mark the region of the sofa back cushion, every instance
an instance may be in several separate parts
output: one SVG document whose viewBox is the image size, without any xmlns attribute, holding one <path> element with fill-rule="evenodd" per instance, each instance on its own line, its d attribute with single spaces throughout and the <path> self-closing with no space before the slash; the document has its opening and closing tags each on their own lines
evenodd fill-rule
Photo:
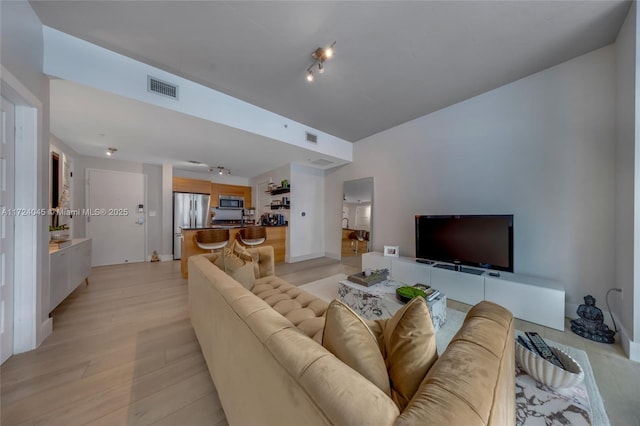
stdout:
<svg viewBox="0 0 640 426">
<path fill-rule="evenodd" d="M 265 245 L 267 246 L 260 246 L 246 249 L 249 254 L 253 257 L 254 265 L 254 272 L 256 279 L 275 275 L 275 258 L 273 246 Z"/>
<path fill-rule="evenodd" d="M 342 361 L 373 383 L 387 395 L 391 396 L 390 384 L 386 366 L 376 338 L 364 321 L 349 306 L 338 300 L 333 300 L 329 305 L 326 316 L 322 345 Z"/>
<path fill-rule="evenodd" d="M 231 246 L 223 248 L 224 271 L 231 277 L 242 284 L 246 289 L 251 290 L 255 283 L 254 261 L 252 256 L 247 252 L 245 248 L 234 241 Z"/>
<path fill-rule="evenodd" d="M 438 357 L 436 345 L 435 333 L 425 298 L 415 298 L 398 311 L 392 318 L 375 322 L 375 330 L 344 303 L 337 300 L 332 301 L 327 311 L 323 339 L 323 345 L 337 357 L 390 395 L 401 411 L 405 408 L 419 387 L 421 382 Z"/>
<path fill-rule="evenodd" d="M 402 412 L 418 389 L 421 382 L 438 358 L 436 343 L 435 332 L 426 301 L 421 297 L 416 297 L 409 302 L 392 317 L 379 322 L 383 327 L 382 348 L 392 388 L 392 397 Z"/>
<path fill-rule="evenodd" d="M 512 314 L 503 307 L 487 301 L 483 301 L 473 307 L 467 314 L 462 327 L 425 377 L 410 403 L 397 420 L 396 426 L 411 426 L 423 422 L 425 418 L 429 418 L 433 424 L 457 424 L 485 426 L 489 425 L 500 426 L 516 425 L 515 402 L 514 327 Z"/>
<path fill-rule="evenodd" d="M 206 257 L 212 263 L 216 266 L 223 271 L 225 270 L 224 265 L 224 260 L 222 251 L 217 251 L 213 253 L 203 254 L 200 256 Z"/>
</svg>

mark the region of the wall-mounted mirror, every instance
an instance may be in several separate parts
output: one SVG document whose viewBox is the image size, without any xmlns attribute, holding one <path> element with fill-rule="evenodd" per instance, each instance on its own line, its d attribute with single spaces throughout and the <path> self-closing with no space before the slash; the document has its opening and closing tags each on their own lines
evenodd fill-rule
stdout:
<svg viewBox="0 0 640 426">
<path fill-rule="evenodd" d="M 343 261 L 359 263 L 361 254 L 370 251 L 372 238 L 371 234 L 372 226 L 373 184 L 373 177 L 368 177 L 344 182 L 343 187 L 341 255 Z"/>
</svg>

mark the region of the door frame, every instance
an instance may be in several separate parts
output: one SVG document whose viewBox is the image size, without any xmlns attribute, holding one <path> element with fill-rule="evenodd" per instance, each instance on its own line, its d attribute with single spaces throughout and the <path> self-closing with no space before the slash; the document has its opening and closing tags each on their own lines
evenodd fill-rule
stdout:
<svg viewBox="0 0 640 426">
<path fill-rule="evenodd" d="M 96 171 L 114 173 L 126 175 L 134 174 L 143 176 L 143 197 L 144 213 L 142 214 L 144 218 L 143 230 L 144 234 L 144 244 L 143 263 L 150 259 L 148 255 L 148 213 L 149 209 L 148 198 L 148 175 L 142 172 L 129 172 L 114 170 L 94 168 L 86 168 L 84 177 L 85 191 L 85 207 L 90 209 L 89 202 L 90 196 L 89 175 L 91 171 Z M 89 223 L 87 220 L 88 217 L 84 219 L 84 231 L 86 236 L 90 238 L 89 231 Z M 138 212 L 134 212 L 134 214 L 138 214 Z"/>
<path fill-rule="evenodd" d="M 49 270 L 48 241 L 48 215 L 35 215 L 16 216 L 14 226 L 16 237 L 14 247 L 14 281 L 21 284 L 14 287 L 14 354 L 28 351 L 36 348 L 52 331 L 52 322 L 48 315 L 48 303 L 42 303 L 49 300 Z M 15 105 L 15 207 L 27 209 L 47 209 L 48 202 L 44 188 L 48 186 L 48 144 L 44 145 L 43 132 L 43 106 L 40 100 L 9 71 L 0 64 L 0 89 L 4 97 Z"/>
</svg>

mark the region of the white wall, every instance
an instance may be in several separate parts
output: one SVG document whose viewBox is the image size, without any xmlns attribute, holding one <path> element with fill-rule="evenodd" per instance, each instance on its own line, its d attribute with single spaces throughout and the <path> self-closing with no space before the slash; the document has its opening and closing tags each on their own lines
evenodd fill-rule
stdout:
<svg viewBox="0 0 640 426">
<path fill-rule="evenodd" d="M 324 184 L 325 174 L 323 170 L 299 164 L 290 164 L 249 179 L 254 192 L 254 201 L 259 213 L 271 212 L 267 206 L 259 205 L 260 190 L 258 185 L 267 182 L 272 182 L 278 185 L 284 180 L 288 180 L 291 186 L 290 199 L 291 210 L 278 210 L 272 212 L 283 214 L 289 222 L 287 235 L 286 250 L 286 262 L 295 262 L 325 256 L 324 242 L 325 212 L 323 200 L 325 192 Z M 340 259 L 339 251 L 336 258 Z"/>
<path fill-rule="evenodd" d="M 352 147 L 349 142 L 266 110 L 183 78 L 111 51 L 46 26 L 44 32 L 46 47 L 44 61 L 44 68 L 47 74 L 169 109 L 246 131 L 295 146 L 311 150 L 339 160 L 352 161 Z M 179 86 L 179 101 L 157 96 L 147 91 L 146 84 L 148 74 Z M 306 131 L 319 135 L 318 143 L 311 148 L 304 138 Z"/>
<path fill-rule="evenodd" d="M 640 166 L 637 131 L 638 126 L 637 119 L 638 64 L 637 21 L 637 5 L 634 1 L 631 6 L 629 13 L 616 41 L 617 101 L 616 187 L 616 251 L 615 286 L 622 289 L 622 294 L 613 293 L 611 297 L 613 310 L 619 318 L 620 326 L 624 337 L 623 344 L 628 354 L 635 345 L 628 340 L 640 342 L 640 269 L 640 245 L 638 227 L 640 223 L 640 191 L 639 178 Z M 640 360 L 640 353 L 636 353 L 635 358 Z"/>
<path fill-rule="evenodd" d="M 497 89 L 367 138 L 355 144 L 354 163 L 328 173 L 325 191 L 327 253 L 339 253 L 342 183 L 346 180 L 374 176 L 372 248 L 380 252 L 384 245 L 399 245 L 401 255 L 414 256 L 415 248 L 413 215 L 418 214 L 514 214 L 515 226 L 514 260 L 516 273 L 552 278 L 565 284 L 568 304 L 580 304 L 584 295 L 592 293 L 603 307 L 605 290 L 614 286 L 615 216 L 615 48 L 608 46 Z"/>
<path fill-rule="evenodd" d="M 33 146 L 16 148 L 16 163 L 18 163 L 18 152 L 31 151 L 30 158 L 25 158 L 26 165 L 20 172 L 35 176 L 34 194 L 16 194 L 16 206 L 18 206 L 18 197 L 34 203 L 23 207 L 42 209 L 48 209 L 49 163 L 49 81 L 42 72 L 44 47 L 41 22 L 26 0 L 0 2 L 0 64 L 12 75 L 1 74 L 3 82 L 3 96 L 6 96 L 19 107 L 16 115 L 23 113 L 27 116 L 37 110 L 36 122 L 37 132 Z M 20 322 L 15 322 L 14 351 L 19 352 L 35 348 L 51 331 L 51 322 L 48 317 L 49 303 L 49 287 L 48 216 L 40 216 L 36 220 L 28 219 L 28 226 L 35 225 L 35 233 L 34 237 L 21 235 L 28 240 L 30 258 L 20 258 L 22 265 L 32 265 L 31 272 L 27 273 L 28 280 L 21 281 L 19 290 L 15 295 L 15 311 Z M 17 84 L 12 86 L 12 93 L 6 93 L 4 84 L 9 77 Z M 16 245 L 20 236 L 16 232 Z M 31 129 L 26 129 L 23 134 L 28 134 Z"/>
<path fill-rule="evenodd" d="M 271 213 L 271 211 L 268 205 L 264 203 L 260 203 L 261 193 L 259 185 L 265 183 L 272 182 L 278 185 L 284 180 L 288 180 L 291 184 L 291 165 L 286 165 L 249 179 L 249 184 L 252 188 L 252 195 L 254 207 L 257 207 L 257 215 L 256 219 L 257 221 L 262 213 Z M 284 210 L 277 210 L 272 213 L 278 213 L 285 215 L 287 221 L 288 220 L 290 211 Z"/>
<path fill-rule="evenodd" d="M 324 170 L 297 164 L 291 164 L 291 206 L 289 224 L 290 241 L 287 256 L 289 262 L 300 261 L 324 256 L 324 206 L 322 201 L 324 197 Z"/>
</svg>

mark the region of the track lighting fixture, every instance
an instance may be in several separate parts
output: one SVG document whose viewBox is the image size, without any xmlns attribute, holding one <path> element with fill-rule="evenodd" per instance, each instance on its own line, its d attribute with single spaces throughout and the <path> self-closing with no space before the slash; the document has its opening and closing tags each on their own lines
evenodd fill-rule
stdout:
<svg viewBox="0 0 640 426">
<path fill-rule="evenodd" d="M 307 74 L 306 78 L 308 82 L 312 82 L 314 78 L 313 68 L 317 66 L 318 72 L 320 74 L 324 73 L 324 62 L 328 59 L 333 57 L 334 53 L 334 47 L 336 43 L 335 40 L 329 47 L 325 48 L 319 47 L 314 50 L 311 55 L 313 59 L 313 63 L 307 68 Z"/>
<path fill-rule="evenodd" d="M 117 148 L 115 148 L 109 147 L 108 149 L 107 147 L 106 155 L 108 156 L 112 156 L 117 152 Z"/>
<path fill-rule="evenodd" d="M 220 175 L 224 175 L 224 174 L 228 175 L 232 174 L 231 173 L 230 169 L 226 168 L 222 166 L 219 166 L 215 167 L 209 167 L 208 170 L 211 173 L 215 172 Z"/>
</svg>

